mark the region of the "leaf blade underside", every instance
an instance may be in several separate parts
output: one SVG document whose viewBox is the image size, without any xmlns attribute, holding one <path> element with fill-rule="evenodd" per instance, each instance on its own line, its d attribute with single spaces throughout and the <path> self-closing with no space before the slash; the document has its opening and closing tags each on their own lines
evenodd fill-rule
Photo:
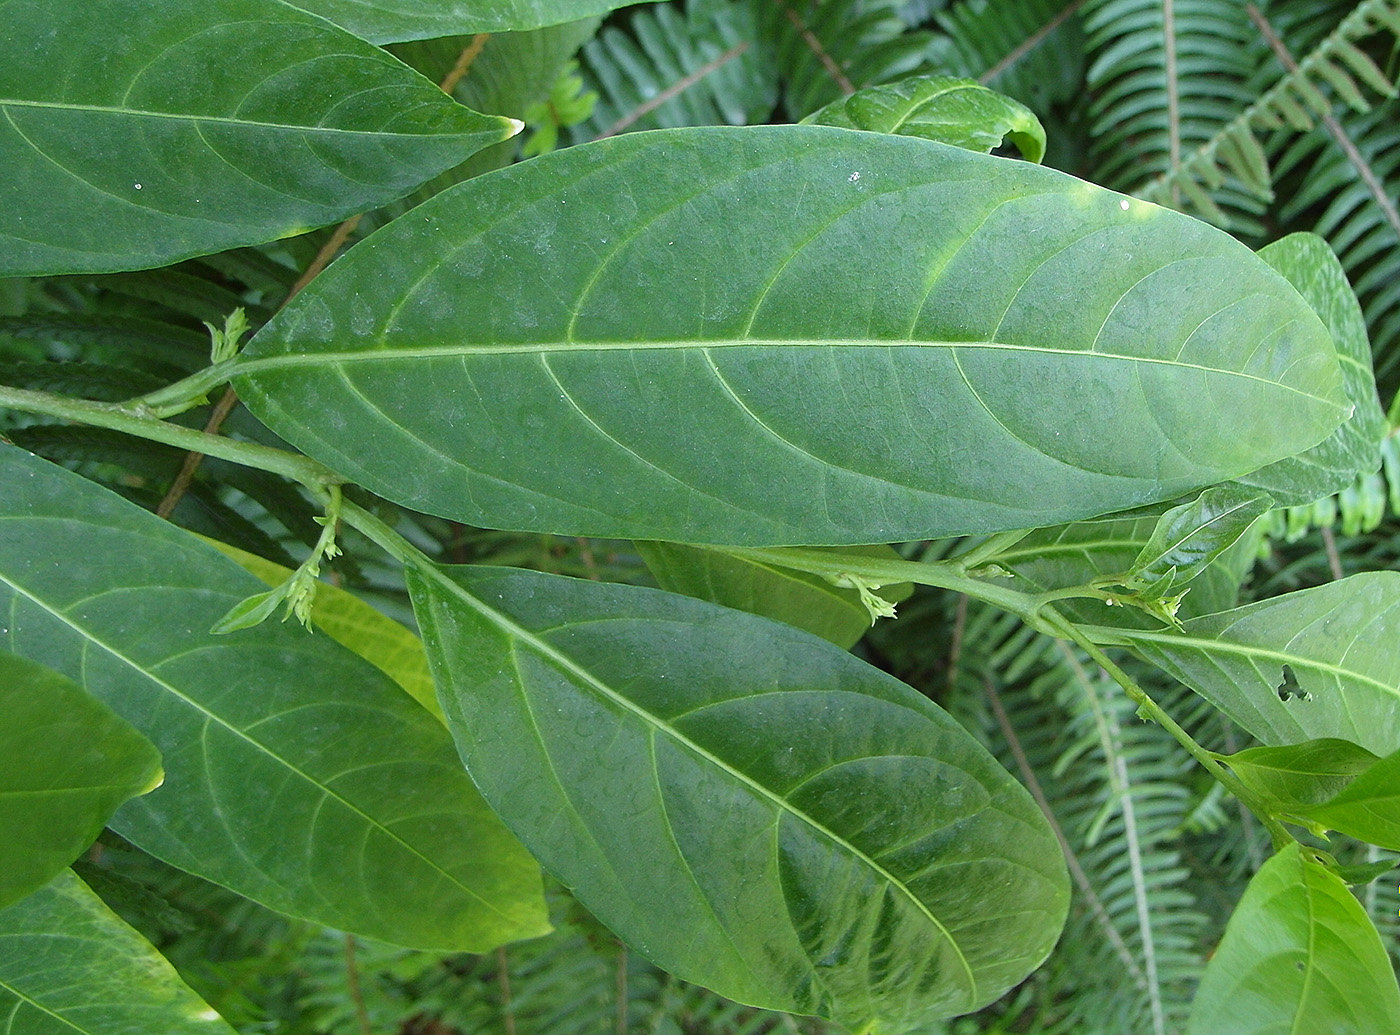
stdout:
<svg viewBox="0 0 1400 1035">
<path fill-rule="evenodd" d="M 399 503 L 484 526 L 724 545 L 843 545 L 1041 526 L 1172 497 L 1306 449 L 1346 416 L 1336 358 L 1324 326 L 1284 280 L 1231 238 L 1205 225 L 1045 169 L 906 137 L 863 136 L 824 126 L 642 132 L 570 149 L 460 184 L 369 239 L 322 275 L 248 345 L 234 381 L 243 399 L 274 430 L 352 479 Z"/>
</svg>

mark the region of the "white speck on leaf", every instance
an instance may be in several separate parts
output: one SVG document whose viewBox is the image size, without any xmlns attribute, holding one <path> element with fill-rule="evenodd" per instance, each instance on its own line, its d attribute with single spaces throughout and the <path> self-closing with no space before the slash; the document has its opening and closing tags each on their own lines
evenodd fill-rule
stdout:
<svg viewBox="0 0 1400 1035">
<path fill-rule="evenodd" d="M 133 184 L 135 190 L 139 190 L 143 189 L 143 185 L 138 182 Z"/>
<path fill-rule="evenodd" d="M 860 177 L 860 173 L 857 171 L 850 173 L 849 182 L 855 183 L 859 181 Z"/>
<path fill-rule="evenodd" d="M 1122 199 L 1119 204 L 1120 208 L 1124 211 L 1128 211 L 1130 207 L 1130 203 L 1127 199 Z"/>
</svg>

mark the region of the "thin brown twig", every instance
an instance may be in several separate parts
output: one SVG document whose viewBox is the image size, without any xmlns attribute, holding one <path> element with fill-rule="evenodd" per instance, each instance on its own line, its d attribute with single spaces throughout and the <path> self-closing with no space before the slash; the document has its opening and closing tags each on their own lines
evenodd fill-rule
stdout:
<svg viewBox="0 0 1400 1035">
<path fill-rule="evenodd" d="M 477 33 L 460 53 L 454 65 L 439 83 L 440 88 L 446 93 L 450 95 L 461 80 L 466 76 L 472 65 L 483 49 L 489 37 L 490 33 Z"/>
<path fill-rule="evenodd" d="M 1095 891 L 1056 817 L 1011 723 L 991 678 L 985 675 L 983 681 L 986 694 L 999 725 L 1027 786 L 1055 834 L 1074 880 L 1107 938 L 1140 989 L 1147 990 L 1146 980 L 1135 958 L 1114 926 L 1105 906 Z"/>
<path fill-rule="evenodd" d="M 1327 130 L 1359 175 L 1395 234 L 1400 238 L 1400 211 L 1386 193 L 1385 188 L 1338 120 L 1330 112 L 1320 113 L 1320 118 Z M 1256 5 L 1247 3 L 1246 11 L 1285 69 L 1291 74 L 1298 73 L 1299 67 L 1288 48 Z"/>
<path fill-rule="evenodd" d="M 968 612 L 969 600 L 967 593 L 960 593 L 957 605 L 949 653 L 946 681 L 946 685 L 950 694 L 955 692 L 959 669 L 960 659 Z"/>
<path fill-rule="evenodd" d="M 1174 0 L 1163 0 L 1164 77 L 1167 87 L 1169 167 L 1173 175 L 1179 171 L 1181 164 L 1180 106 Z M 1172 200 L 1174 205 L 1179 205 L 1179 187 L 1174 180 L 1172 188 Z"/>
<path fill-rule="evenodd" d="M 1334 580 L 1340 580 L 1344 578 L 1344 573 L 1332 529 L 1324 526 L 1321 530 L 1321 536 L 1325 549 L 1331 574 Z"/>
<path fill-rule="evenodd" d="M 817 57 L 831 77 L 846 94 L 854 93 L 856 89 L 854 85 L 837 63 L 826 50 L 818 38 L 810 30 L 803 19 L 783 0 L 774 0 L 788 19 L 795 27 L 804 41 Z"/>
<path fill-rule="evenodd" d="M 344 934 L 344 949 L 348 989 L 355 1008 L 361 1035 L 373 1035 L 367 1008 L 362 993 L 356 959 L 356 948 L 355 937 L 350 934 Z"/>
<path fill-rule="evenodd" d="M 616 1027 L 617 1035 L 627 1035 L 629 1024 L 628 978 L 627 970 L 628 964 L 628 953 L 625 947 L 621 947 L 619 952 L 616 977 L 617 999 L 617 1023 Z"/>
<path fill-rule="evenodd" d="M 277 308 L 278 313 L 330 264 L 357 228 L 363 217 L 361 213 L 349 217 L 338 225 L 330 237 L 321 247 L 312 261 L 293 284 Z M 157 507 L 156 515 L 167 520 L 188 490 L 204 458 L 203 454 L 192 451 L 186 454 L 180 470 Z M 449 94 L 467 73 L 485 45 L 490 34 L 481 33 L 474 36 L 439 84 L 442 90 Z M 206 434 L 217 434 L 239 400 L 231 385 L 224 392 L 211 414 L 204 429 Z"/>
<path fill-rule="evenodd" d="M 1015 64 L 1027 53 L 1032 50 L 1065 21 L 1076 13 L 1087 0 L 1074 0 L 1039 29 L 1023 41 L 993 66 L 978 77 L 977 81 L 985 86 L 1008 68 Z"/>
<path fill-rule="evenodd" d="M 743 54 L 750 46 L 749 41 L 743 41 L 641 104 L 611 125 L 595 139 L 604 139 L 622 132 L 654 110 L 692 86 L 699 82 L 725 64 Z"/>
<path fill-rule="evenodd" d="M 503 1023 L 506 1035 L 516 1035 L 516 1028 L 512 1005 L 509 968 L 505 947 L 501 946 L 497 950 L 497 976 L 501 994 Z"/>
</svg>

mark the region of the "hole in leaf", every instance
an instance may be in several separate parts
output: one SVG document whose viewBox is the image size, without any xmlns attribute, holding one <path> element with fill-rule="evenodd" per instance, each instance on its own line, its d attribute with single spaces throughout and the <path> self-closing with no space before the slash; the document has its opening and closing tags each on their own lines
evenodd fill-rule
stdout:
<svg viewBox="0 0 1400 1035">
<path fill-rule="evenodd" d="M 1306 964 L 1300 960 L 1295 962 L 1295 968 L 1301 972 L 1306 970 Z"/>
<path fill-rule="evenodd" d="M 1297 680 L 1291 666 L 1285 664 L 1282 669 L 1282 680 L 1276 689 L 1279 700 L 1284 702 L 1294 699 L 1308 701 L 1312 699 L 1311 694 L 1303 690 Z"/>
</svg>

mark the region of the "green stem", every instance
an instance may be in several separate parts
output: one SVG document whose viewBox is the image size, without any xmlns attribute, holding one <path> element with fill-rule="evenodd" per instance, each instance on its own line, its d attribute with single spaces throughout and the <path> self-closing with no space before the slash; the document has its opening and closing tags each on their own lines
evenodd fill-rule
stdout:
<svg viewBox="0 0 1400 1035">
<path fill-rule="evenodd" d="M 1283 827 L 1245 786 L 1208 751 L 1204 748 L 1159 705 L 1082 630 L 1051 607 L 1042 610 L 1042 619 L 1060 630 L 1059 635 L 1074 642 L 1119 685 L 1138 706 L 1139 714 L 1156 722 L 1165 729 L 1218 781 L 1252 811 L 1270 832 L 1276 851 L 1294 840 Z"/>
<path fill-rule="evenodd" d="M 169 423 L 148 414 L 132 410 L 125 404 L 102 403 L 0 386 L 0 406 L 105 428 L 285 476 L 306 486 L 321 495 L 325 486 L 340 484 L 346 481 L 330 469 L 308 457 L 254 443 L 242 442 Z"/>
<path fill-rule="evenodd" d="M 384 521 L 368 511 L 348 500 L 342 500 L 340 507 L 340 519 L 346 524 L 356 529 L 403 565 L 419 570 L 430 569 L 433 563 L 430 558 Z"/>
<path fill-rule="evenodd" d="M 946 563 L 965 571 L 979 566 L 999 556 L 1030 534 L 1034 529 L 1024 529 L 1004 532 L 993 535 L 965 553 L 949 559 Z"/>
<path fill-rule="evenodd" d="M 236 361 L 231 359 L 214 364 L 170 385 L 120 404 L 122 409 L 136 415 L 161 419 L 176 415 L 205 402 L 209 392 L 230 380 Z"/>
<path fill-rule="evenodd" d="M 1026 594 L 971 577 L 961 572 L 961 564 L 916 562 L 901 560 L 886 560 L 867 556 L 806 548 L 758 548 L 724 547 L 723 552 L 761 562 L 828 577 L 857 576 L 875 585 L 910 582 L 967 594 L 1009 611 L 1036 627 L 1041 628 L 1035 612 L 1034 598 Z"/>
</svg>

